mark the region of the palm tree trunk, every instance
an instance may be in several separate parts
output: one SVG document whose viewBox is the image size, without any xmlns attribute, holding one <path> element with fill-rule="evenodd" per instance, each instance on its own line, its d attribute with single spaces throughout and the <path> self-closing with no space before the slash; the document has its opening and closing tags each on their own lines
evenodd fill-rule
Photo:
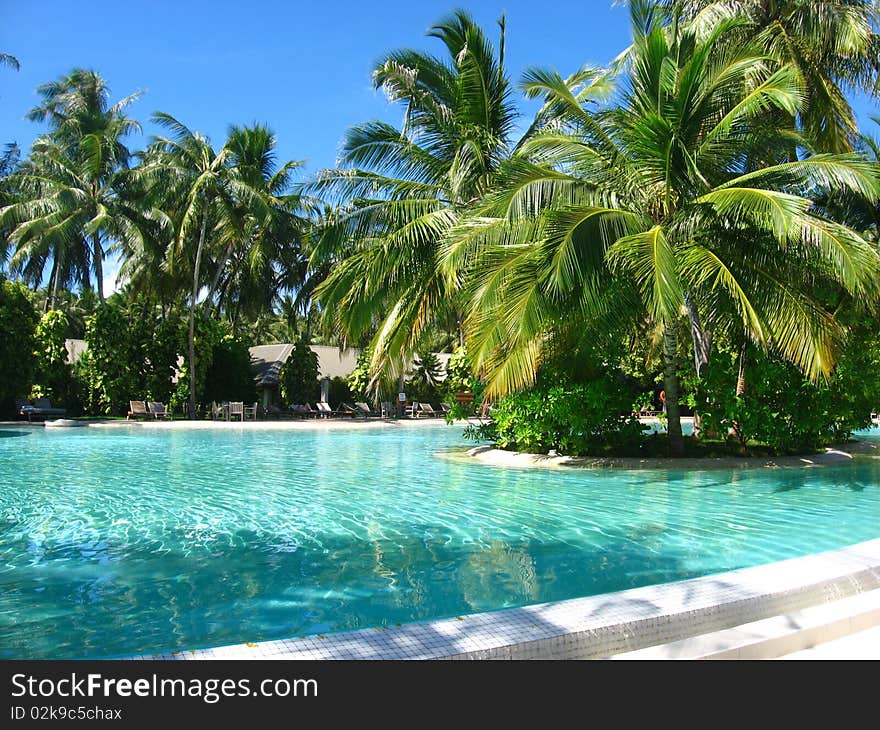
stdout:
<svg viewBox="0 0 880 730">
<path fill-rule="evenodd" d="M 679 385 L 677 371 L 678 334 L 674 323 L 667 323 L 664 329 L 664 387 L 666 394 L 667 429 L 671 455 L 680 457 L 684 452 L 684 445 L 681 427 L 681 417 L 679 403 Z"/>
<path fill-rule="evenodd" d="M 218 268 L 208 292 L 206 299 L 206 306 L 209 313 L 213 310 L 213 294 L 217 291 L 224 268 L 232 253 L 234 246 L 234 240 L 227 245 L 223 256 L 218 263 Z"/>
<path fill-rule="evenodd" d="M 685 294 L 685 303 L 690 324 L 694 353 L 696 377 L 699 381 L 703 369 L 709 362 L 712 338 L 711 333 L 704 329 L 697 309 L 690 296 Z M 702 432 L 702 418 L 699 412 L 695 410 L 693 430 L 694 436 L 699 436 Z"/>
<path fill-rule="evenodd" d="M 746 386 L 747 347 L 747 345 L 743 343 L 740 353 L 740 359 L 737 382 L 735 396 L 740 397 L 744 394 Z"/>
<path fill-rule="evenodd" d="M 94 266 L 96 278 L 96 287 L 100 303 L 104 304 L 103 279 L 103 249 L 101 245 L 99 233 L 93 234 L 93 252 Z"/>
<path fill-rule="evenodd" d="M 194 265 L 193 285 L 189 316 L 189 331 L 188 335 L 189 357 L 189 418 L 194 420 L 196 411 L 195 348 L 194 342 L 195 312 L 199 287 L 199 281 L 200 267 L 206 232 L 208 212 L 207 203 L 204 211 Z"/>
<path fill-rule="evenodd" d="M 53 258 L 53 264 L 50 279 L 50 287 L 46 301 L 44 305 L 44 314 L 49 310 L 54 309 L 55 300 L 57 295 L 57 291 L 60 266 L 58 265 L 57 254 Z"/>
<path fill-rule="evenodd" d="M 745 392 L 746 384 L 747 350 L 747 344 L 743 343 L 740 350 L 739 366 L 735 394 L 737 398 L 741 397 Z M 738 421 L 733 421 L 731 426 L 728 431 L 728 437 L 733 437 L 742 440 Z"/>
</svg>

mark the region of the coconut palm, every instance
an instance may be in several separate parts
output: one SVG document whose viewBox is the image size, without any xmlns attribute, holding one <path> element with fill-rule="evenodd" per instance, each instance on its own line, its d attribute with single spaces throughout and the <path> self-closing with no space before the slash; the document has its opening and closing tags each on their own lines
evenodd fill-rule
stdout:
<svg viewBox="0 0 880 730">
<path fill-rule="evenodd" d="M 444 44 L 445 59 L 413 50 L 394 51 L 381 60 L 372 74 L 375 86 L 384 90 L 390 102 L 401 102 L 405 111 L 401 129 L 378 120 L 350 128 L 343 142 L 340 169 L 323 173 L 312 189 L 339 208 L 313 250 L 312 266 L 329 268 L 329 275 L 316 289 L 317 300 L 340 335 L 352 343 L 373 332 L 371 371 L 385 368 L 400 373 L 406 368 L 424 329 L 438 316 L 462 318 L 457 288 L 441 275 L 437 263 L 438 244 L 470 204 L 488 191 L 499 163 L 506 157 L 515 115 L 503 62 L 504 24 L 501 20 L 501 45 L 497 54 L 486 35 L 465 12 L 458 11 L 434 25 L 427 34 Z"/>
<path fill-rule="evenodd" d="M 227 163 L 230 152 L 226 148 L 216 151 L 206 137 L 166 113 L 158 112 L 152 116 L 153 121 L 171 132 L 169 137 L 156 137 L 147 152 L 139 174 L 140 180 L 146 182 L 154 199 L 159 198 L 174 228 L 164 255 L 163 266 L 173 276 L 187 275 L 190 281 L 188 337 L 189 418 L 195 418 L 196 408 L 195 349 L 195 317 L 201 289 L 205 284 L 202 262 L 209 236 L 219 221 L 227 217 L 232 204 Z M 125 252 L 126 258 L 138 258 L 136 249 Z"/>
<path fill-rule="evenodd" d="M 231 126 L 225 147 L 229 152 L 228 164 L 230 181 L 244 185 L 245 194 L 235 199 L 218 237 L 223 249 L 214 265 L 214 274 L 205 300 L 212 307 L 216 294 L 218 310 L 223 303 L 233 306 L 236 317 L 241 311 L 253 315 L 270 311 L 279 290 L 292 290 L 300 284 L 299 277 L 294 274 L 303 268 L 296 263 L 305 260 L 302 242 L 311 224 L 309 199 L 291 193 L 292 177 L 302 163 L 291 160 L 278 167 L 276 160 L 276 138 L 274 133 L 264 125 Z"/>
<path fill-rule="evenodd" d="M 804 97 L 798 111 L 800 125 L 808 139 L 822 152 L 850 152 L 858 132 L 857 123 L 846 94 L 852 91 L 875 93 L 879 90 L 878 77 L 880 70 L 880 36 L 877 32 L 879 16 L 876 0 L 666 0 L 662 3 L 672 16 L 693 19 L 709 27 L 720 18 L 734 16 L 747 18 L 750 24 L 742 30 L 760 47 L 800 75 Z"/>
<path fill-rule="evenodd" d="M 138 207 L 130 202 L 124 193 L 125 170 L 115 169 L 115 163 L 104 155 L 116 131 L 112 124 L 102 135 L 90 134 L 79 141 L 78 159 L 71 156 L 68 149 L 47 136 L 39 138 L 33 145 L 29 159 L 14 173 L 15 199 L 0 211 L 0 226 L 10 228 L 9 240 L 14 249 L 10 264 L 23 273 L 25 279 L 38 283 L 42 280 L 45 265 L 51 260 L 49 308 L 53 306 L 60 286 L 77 281 L 87 288 L 90 284 L 90 271 L 94 270 L 99 301 L 103 301 L 101 258 L 104 254 L 105 242 L 133 241 L 143 237 L 142 216 Z"/>
<path fill-rule="evenodd" d="M 468 266 L 472 302 L 469 322 L 469 351 L 488 380 L 488 393 L 499 395 L 531 384 L 556 329 L 581 327 L 601 318 L 643 317 L 662 334 L 669 437 L 672 453 L 682 453 L 677 367 L 679 324 L 689 305 L 715 326 L 738 328 L 755 342 L 793 361 L 814 379 L 830 373 L 842 331 L 836 320 L 809 295 L 811 282 L 831 279 L 857 297 L 876 298 L 880 257 L 857 232 L 819 215 L 811 199 L 821 191 L 836 187 L 875 201 L 880 193 L 876 167 L 852 155 L 817 155 L 793 162 L 746 168 L 757 160 L 774 159 L 774 150 L 797 139 L 789 125 L 779 123 L 775 110 L 795 115 L 804 101 L 798 71 L 779 64 L 761 48 L 742 43 L 743 20 L 723 18 L 710 30 L 680 25 L 665 28 L 658 13 L 645 4 L 632 5 L 634 41 L 615 105 L 599 108 L 590 85 L 602 75 L 584 71 L 568 79 L 547 71 L 529 71 L 523 84 L 527 94 L 545 99 L 541 125 L 500 173 L 498 189 L 483 200 L 476 214 L 453 230 L 444 248 L 445 267 L 452 273 Z"/>
<path fill-rule="evenodd" d="M 138 123 L 125 115 L 125 110 L 140 94 L 133 94 L 110 107 L 107 83 L 95 72 L 75 68 L 70 74 L 37 88 L 44 101 L 28 113 L 28 118 L 38 122 L 48 121 L 51 132 L 34 142 L 29 161 L 17 174 L 18 202 L 4 209 L 3 220 L 17 225 L 9 239 L 17 248 L 13 259 L 34 278 L 40 277 L 47 260 L 53 260 L 52 288 L 57 290 L 58 276 L 69 278 L 75 273 L 85 287 L 90 285 L 90 270 L 94 272 L 99 300 L 103 301 L 103 262 L 107 245 L 113 245 L 114 236 L 132 235 L 133 211 L 122 203 L 119 193 L 130 156 L 123 140 L 125 136 L 140 129 Z"/>
</svg>

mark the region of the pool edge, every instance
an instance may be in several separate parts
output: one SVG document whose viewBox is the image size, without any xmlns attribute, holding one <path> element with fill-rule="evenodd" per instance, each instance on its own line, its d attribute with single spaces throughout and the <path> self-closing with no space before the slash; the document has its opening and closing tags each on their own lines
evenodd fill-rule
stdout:
<svg viewBox="0 0 880 730">
<path fill-rule="evenodd" d="M 580 598 L 389 627 L 223 646 L 213 648 L 131 656 L 126 658 L 162 660 L 251 659 L 335 660 L 496 659 L 583 659 L 607 657 L 731 627 L 880 588 L 880 538 L 844 548 L 693 579 Z"/>
</svg>

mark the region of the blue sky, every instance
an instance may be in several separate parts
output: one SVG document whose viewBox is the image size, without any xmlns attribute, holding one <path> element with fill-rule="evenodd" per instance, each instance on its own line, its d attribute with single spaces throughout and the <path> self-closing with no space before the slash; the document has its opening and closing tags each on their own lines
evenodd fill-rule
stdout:
<svg viewBox="0 0 880 730">
<path fill-rule="evenodd" d="M 131 115 L 143 123 L 146 135 L 157 131 L 146 122 L 153 111 L 164 110 L 221 144 L 230 123 L 265 122 L 277 132 L 281 159 L 305 159 L 307 174 L 334 164 L 340 138 L 349 125 L 377 117 L 397 122 L 402 112 L 388 105 L 381 93 L 371 89 L 370 72 L 376 60 L 389 50 L 404 47 L 441 51 L 440 41 L 424 36 L 428 27 L 456 7 L 465 7 L 497 39 L 496 21 L 504 10 L 507 17 L 507 64 L 514 80 L 531 65 L 554 66 L 567 73 L 586 63 L 606 63 L 627 44 L 627 14 L 624 8 L 611 7 L 611 0 L 537 2 L 521 0 L 460 3 L 445 1 L 315 2 L 164 0 L 142 4 L 80 0 L 30 2 L 0 0 L 0 50 L 18 57 L 22 70 L 0 69 L 0 142 L 16 140 L 25 149 L 42 128 L 22 118 L 38 101 L 35 87 L 78 66 L 95 69 L 108 80 L 113 101 L 142 88 L 146 92 L 131 108 Z M 131 140 L 137 149 L 146 140 Z"/>
<path fill-rule="evenodd" d="M 333 165 L 342 133 L 351 124 L 378 117 L 398 123 L 401 113 L 370 87 L 370 70 L 384 52 L 404 46 L 439 51 L 440 42 L 424 36 L 430 25 L 456 7 L 464 7 L 497 38 L 496 19 L 505 11 L 507 19 L 507 65 L 514 80 L 530 65 L 549 66 L 567 74 L 586 63 L 605 64 L 628 44 L 627 10 L 607 0 L 513 0 L 461 3 L 427 0 L 385 0 L 378 2 L 227 0 L 158 0 L 140 4 L 87 0 L 0 0 L 0 51 L 15 55 L 22 65 L 19 72 L 0 67 L 0 142 L 17 141 L 25 150 L 43 128 L 22 118 L 38 102 L 35 87 L 78 66 L 95 69 L 108 80 L 113 101 L 140 89 L 145 92 L 129 112 L 144 125 L 145 138 L 131 138 L 131 146 L 138 149 L 155 130 L 147 121 L 155 110 L 167 111 L 221 145 L 229 123 L 266 122 L 278 135 L 280 159 L 306 159 L 305 175 Z M 862 119 L 878 112 L 877 105 L 861 101 L 856 105 Z M 536 105 L 523 102 L 523 112 L 532 113 Z"/>
</svg>

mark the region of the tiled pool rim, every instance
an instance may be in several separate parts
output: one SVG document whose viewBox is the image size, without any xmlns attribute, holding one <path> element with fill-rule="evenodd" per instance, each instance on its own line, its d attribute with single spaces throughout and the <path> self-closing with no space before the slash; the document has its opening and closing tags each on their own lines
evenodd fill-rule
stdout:
<svg viewBox="0 0 880 730">
<path fill-rule="evenodd" d="M 582 659 L 601 658 L 719 630 L 852 596 L 880 588 L 880 538 L 840 549 L 699 578 L 562 601 L 395 626 L 160 654 L 133 656 L 129 659 L 337 659 L 341 660 L 460 659 Z"/>
</svg>

